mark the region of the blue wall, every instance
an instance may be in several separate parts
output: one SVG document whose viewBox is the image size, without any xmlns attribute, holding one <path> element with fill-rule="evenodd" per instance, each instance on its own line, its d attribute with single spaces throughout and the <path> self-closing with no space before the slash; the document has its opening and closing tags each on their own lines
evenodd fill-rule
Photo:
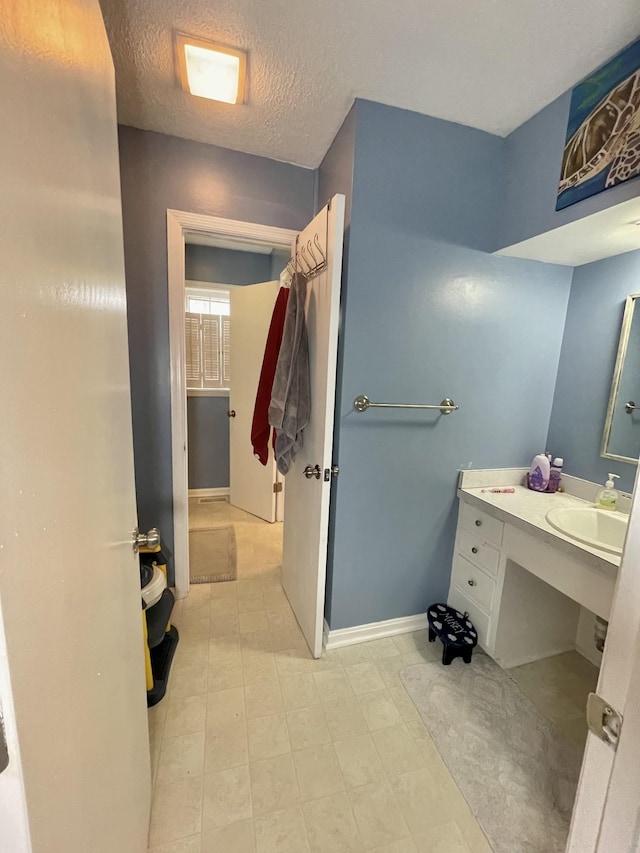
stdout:
<svg viewBox="0 0 640 853">
<path fill-rule="evenodd" d="M 620 474 L 619 487 L 626 491 L 632 491 L 636 472 L 636 465 L 601 458 L 600 451 L 625 301 L 628 294 L 640 292 L 640 251 L 635 251 L 576 268 L 573 276 L 547 443 L 551 453 L 564 456 L 566 472 L 596 482 L 604 482 L 609 471 Z"/>
<path fill-rule="evenodd" d="M 276 280 L 290 258 L 290 252 L 274 249 L 269 255 L 255 252 L 224 249 L 215 247 L 195 245 L 187 245 L 185 251 L 185 275 L 187 280 L 240 285 L 244 285 Z"/>
<path fill-rule="evenodd" d="M 492 246 L 500 198 L 504 140 L 454 124 L 358 100 L 349 256 L 341 341 L 343 371 L 337 411 L 340 473 L 334 493 L 335 521 L 331 591 L 326 613 L 332 629 L 414 614 L 447 594 L 456 518 L 455 492 L 458 468 L 524 465 L 543 445 L 547 434 L 571 276 L 571 269 L 484 254 Z M 462 408 L 448 417 L 399 411 L 354 413 L 352 400 L 360 393 L 384 401 L 435 402 L 450 395 Z"/>
<path fill-rule="evenodd" d="M 318 171 L 318 191 L 317 208 L 321 209 L 335 193 L 342 193 L 346 196 L 345 209 L 345 227 L 348 233 L 351 217 L 353 179 L 355 155 L 357 101 L 352 107 L 323 159 Z"/>
<path fill-rule="evenodd" d="M 495 249 L 501 249 L 561 226 L 640 195 L 640 178 L 635 178 L 559 211 L 555 208 L 572 91 L 568 91 L 510 134 L 505 141 L 505 194 L 500 216 L 500 222 Z"/>
<path fill-rule="evenodd" d="M 230 483 L 229 478 L 229 421 L 227 414 L 229 403 L 229 396 L 187 396 L 188 445 L 188 484 L 190 489 L 228 488 Z"/>
<path fill-rule="evenodd" d="M 173 550 L 173 532 L 166 230 L 166 210 L 170 208 L 295 229 L 304 227 L 313 215 L 315 195 L 315 173 L 310 170 L 214 146 L 122 126 L 119 130 L 120 158 L 128 313 L 136 484 L 140 529 L 159 526 L 168 549 Z"/>
<path fill-rule="evenodd" d="M 291 257 L 290 252 L 279 250 L 274 250 L 271 255 L 271 265 L 269 279 L 273 281 L 278 280 L 281 273 Z"/>
<path fill-rule="evenodd" d="M 271 280 L 271 272 L 272 260 L 271 255 L 247 251 L 240 251 L 200 245 L 187 245 L 185 251 L 185 276 L 187 280 L 243 285 L 257 283 Z"/>
</svg>

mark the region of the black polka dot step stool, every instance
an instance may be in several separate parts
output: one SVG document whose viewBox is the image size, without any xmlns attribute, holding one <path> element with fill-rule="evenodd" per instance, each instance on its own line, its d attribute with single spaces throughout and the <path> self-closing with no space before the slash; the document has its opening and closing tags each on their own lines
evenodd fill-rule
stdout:
<svg viewBox="0 0 640 853">
<path fill-rule="evenodd" d="M 437 603 L 430 606 L 427 611 L 429 631 L 429 641 L 433 642 L 438 638 L 443 642 L 442 664 L 448 665 L 457 657 L 461 657 L 467 664 L 471 662 L 472 650 L 477 644 L 477 633 L 466 612 L 462 613 L 447 605 L 441 603 Z"/>
</svg>

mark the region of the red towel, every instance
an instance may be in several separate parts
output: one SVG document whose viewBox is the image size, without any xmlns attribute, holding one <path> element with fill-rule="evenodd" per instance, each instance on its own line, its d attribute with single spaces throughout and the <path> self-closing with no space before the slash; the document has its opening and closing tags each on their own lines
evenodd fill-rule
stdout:
<svg viewBox="0 0 640 853">
<path fill-rule="evenodd" d="M 268 447 L 271 428 L 268 419 L 268 415 L 276 366 L 282 340 L 286 308 L 290 292 L 288 288 L 281 287 L 276 300 L 268 333 L 257 392 L 251 431 L 251 440 L 255 456 L 259 459 L 262 465 L 266 466 L 268 459 Z"/>
</svg>

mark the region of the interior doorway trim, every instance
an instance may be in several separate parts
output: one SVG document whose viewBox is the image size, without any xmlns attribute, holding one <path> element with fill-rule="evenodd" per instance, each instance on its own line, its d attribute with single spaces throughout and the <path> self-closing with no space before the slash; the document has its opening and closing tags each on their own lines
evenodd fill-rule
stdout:
<svg viewBox="0 0 640 853">
<path fill-rule="evenodd" d="M 170 209 L 167 212 L 168 294 L 170 351 L 170 379 L 172 446 L 174 560 L 176 594 L 179 599 L 185 597 L 189 590 L 188 493 L 188 458 L 184 322 L 185 242 L 189 235 L 200 234 L 255 244 L 290 250 L 298 232 L 293 230 Z"/>
</svg>

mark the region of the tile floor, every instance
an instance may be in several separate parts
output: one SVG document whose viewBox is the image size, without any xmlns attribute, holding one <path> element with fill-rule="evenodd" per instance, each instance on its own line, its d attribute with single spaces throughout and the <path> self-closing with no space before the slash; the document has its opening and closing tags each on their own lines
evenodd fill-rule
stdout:
<svg viewBox="0 0 640 853">
<path fill-rule="evenodd" d="M 487 853 L 490 848 L 446 768 L 398 677 L 400 668 L 438 653 L 423 631 L 325 654 L 319 661 L 311 659 L 275 574 L 256 579 L 195 587 L 175 613 L 182 639 L 177 650 L 168 697 L 150 712 L 155 788 L 149 847 L 153 853 L 330 853 L 373 850 L 383 853 Z"/>
<path fill-rule="evenodd" d="M 312 660 L 281 587 L 279 578 L 281 525 L 269 525 L 227 505 L 208 505 L 209 510 L 196 509 L 196 522 L 209 523 L 211 510 L 237 523 L 239 581 L 193 586 L 188 598 L 176 605 L 173 618 L 181 634 L 167 697 L 149 713 L 154 790 L 148 853 L 437 853 L 491 853 L 489 845 L 437 751 L 397 673 L 405 666 L 440 656 L 438 646 L 429 644 L 423 631 L 328 652 L 319 660 Z M 510 671 L 526 692 L 557 714 L 558 698 L 568 684 L 562 705 L 567 733 L 581 731 L 577 713 L 582 689 L 594 676 L 582 663 L 564 655 L 558 658 Z M 541 678 L 548 693 L 540 700 Z"/>
<path fill-rule="evenodd" d="M 491 853 L 488 844 L 443 763 L 397 674 L 406 665 L 439 655 L 437 648 L 428 643 L 425 631 L 330 652 L 317 661 L 312 659 L 280 585 L 281 525 L 269 525 L 222 502 L 190 507 L 190 523 L 208 525 L 213 518 L 234 522 L 238 544 L 238 581 L 194 586 L 186 600 L 177 603 L 173 618 L 181 634 L 166 698 L 149 712 L 154 788 L 149 852 L 156 853 L 348 853 L 371 850 L 380 853 Z"/>
</svg>

